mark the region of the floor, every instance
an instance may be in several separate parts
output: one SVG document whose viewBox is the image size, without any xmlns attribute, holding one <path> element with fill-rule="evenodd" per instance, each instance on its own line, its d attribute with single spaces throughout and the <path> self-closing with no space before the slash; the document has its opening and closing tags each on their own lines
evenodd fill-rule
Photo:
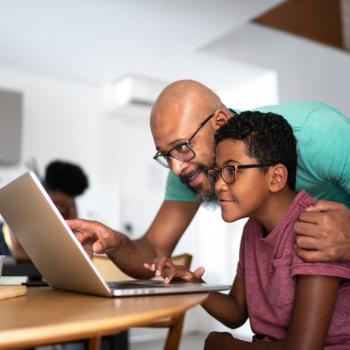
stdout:
<svg viewBox="0 0 350 350">
<path fill-rule="evenodd" d="M 207 335 L 206 333 L 201 333 L 197 332 L 183 335 L 181 341 L 180 345 L 179 350 L 189 350 L 187 349 L 195 350 L 199 350 L 203 349 L 204 345 L 204 341 Z M 133 341 L 129 343 L 129 350 L 163 350 L 164 344 L 164 338 L 159 340 L 151 340 L 137 341 Z M 60 344 L 49 346 L 45 346 L 34 348 L 37 350 L 87 350 L 83 343 L 77 342 L 79 343 Z M 108 345 L 106 348 L 110 349 L 110 345 L 106 344 Z"/>
<path fill-rule="evenodd" d="M 179 350 L 189 350 L 187 349 L 195 350 L 199 350 L 203 349 L 205 339 L 207 335 L 206 333 L 189 333 L 191 334 L 186 334 L 182 337 Z M 164 340 L 153 340 L 155 341 L 134 342 L 130 344 L 130 350 L 162 350 L 164 345 Z"/>
</svg>

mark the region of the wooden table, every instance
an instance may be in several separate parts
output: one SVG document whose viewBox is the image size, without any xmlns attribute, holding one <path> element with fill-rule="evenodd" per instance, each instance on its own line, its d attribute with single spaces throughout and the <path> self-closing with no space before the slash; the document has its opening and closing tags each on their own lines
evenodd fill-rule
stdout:
<svg viewBox="0 0 350 350">
<path fill-rule="evenodd" d="M 179 313 L 200 303 L 207 297 L 207 293 L 174 295 L 116 298 L 107 298 L 54 290 L 47 287 L 33 287 L 28 290 L 27 295 L 0 301 L 0 349 L 6 349 L 38 346 L 42 345 L 89 338 L 96 336 L 111 334 L 137 325 L 144 325 L 155 319 Z"/>
</svg>

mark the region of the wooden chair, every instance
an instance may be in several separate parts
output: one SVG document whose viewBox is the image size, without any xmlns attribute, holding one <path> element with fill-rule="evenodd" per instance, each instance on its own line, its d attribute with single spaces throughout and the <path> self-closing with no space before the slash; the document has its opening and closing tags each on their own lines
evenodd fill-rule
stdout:
<svg viewBox="0 0 350 350">
<path fill-rule="evenodd" d="M 185 314 L 186 312 L 179 314 L 163 318 L 156 320 L 147 325 L 143 325 L 142 327 L 161 328 L 168 328 L 168 331 L 164 346 L 164 350 L 176 350 L 178 349 L 182 333 Z M 124 273 L 117 267 L 112 262 L 107 256 L 101 255 L 97 255 L 93 257 L 93 262 L 103 277 L 106 281 L 125 280 L 132 280 L 132 278 Z M 172 257 L 173 264 L 182 265 L 189 270 L 192 258 L 192 255 L 185 253 L 186 254 L 177 255 Z M 88 350 L 96 350 L 100 349 L 101 337 L 95 337 L 88 340 Z"/>
</svg>

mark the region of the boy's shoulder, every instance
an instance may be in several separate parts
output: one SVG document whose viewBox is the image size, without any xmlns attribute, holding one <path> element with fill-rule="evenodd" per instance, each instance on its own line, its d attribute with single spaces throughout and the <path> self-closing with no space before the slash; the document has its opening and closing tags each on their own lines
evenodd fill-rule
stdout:
<svg viewBox="0 0 350 350">
<path fill-rule="evenodd" d="M 298 192 L 294 200 L 291 205 L 293 205 L 293 202 L 297 202 L 296 203 L 301 209 L 305 209 L 313 205 L 317 202 L 317 199 L 309 194 L 306 190 L 302 190 Z"/>
<path fill-rule="evenodd" d="M 309 207 L 316 204 L 317 200 L 304 190 L 299 191 L 301 192 L 297 192 L 297 193 L 286 212 L 285 212 L 278 225 L 281 224 L 281 221 L 286 222 L 290 222 L 290 220 L 295 221 L 301 212 L 302 212 Z M 262 228 L 261 224 L 253 218 L 249 218 L 244 227 L 244 232 L 248 232 L 252 233 L 253 232 L 258 233 L 256 232 L 261 232 Z"/>
</svg>

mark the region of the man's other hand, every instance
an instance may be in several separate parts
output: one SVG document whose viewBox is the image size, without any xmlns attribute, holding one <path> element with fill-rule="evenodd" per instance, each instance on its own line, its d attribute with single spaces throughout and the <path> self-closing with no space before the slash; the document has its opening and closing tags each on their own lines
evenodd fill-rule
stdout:
<svg viewBox="0 0 350 350">
<path fill-rule="evenodd" d="M 294 224 L 294 230 L 296 234 L 296 252 L 301 258 L 311 262 L 334 261 L 350 261 L 350 209 L 344 205 L 324 200 L 320 200 L 314 206 L 307 208 L 304 212 L 300 214 L 298 221 Z"/>
</svg>

